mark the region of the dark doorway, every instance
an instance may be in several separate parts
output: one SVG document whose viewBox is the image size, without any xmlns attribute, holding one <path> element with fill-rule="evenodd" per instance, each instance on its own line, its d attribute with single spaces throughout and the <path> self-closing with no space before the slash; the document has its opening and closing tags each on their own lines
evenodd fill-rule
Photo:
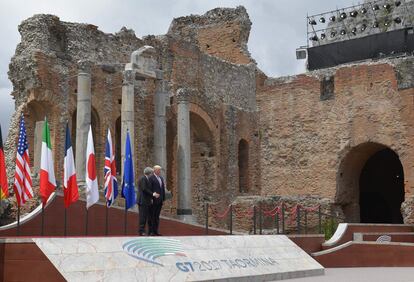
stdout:
<svg viewBox="0 0 414 282">
<path fill-rule="evenodd" d="M 403 219 L 400 210 L 401 204 L 404 200 L 404 181 L 403 168 L 397 154 L 393 151 L 389 149 L 384 149 L 379 151 L 369 158 L 362 169 L 359 181 L 360 193 L 360 213 L 361 223 L 403 223 Z"/>
</svg>

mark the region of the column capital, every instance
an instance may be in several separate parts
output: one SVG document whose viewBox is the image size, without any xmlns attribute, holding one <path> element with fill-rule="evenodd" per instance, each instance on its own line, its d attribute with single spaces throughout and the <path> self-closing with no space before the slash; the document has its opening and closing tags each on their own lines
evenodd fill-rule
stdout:
<svg viewBox="0 0 414 282">
<path fill-rule="evenodd" d="M 91 72 L 91 70 L 92 62 L 88 60 L 80 60 L 77 62 L 78 66 L 78 72 L 81 73 L 85 73 L 90 74 Z"/>
<path fill-rule="evenodd" d="M 177 103 L 188 103 L 190 98 L 190 91 L 188 89 L 184 88 L 180 88 L 179 90 L 178 88 L 176 95 Z"/>
<path fill-rule="evenodd" d="M 168 81 L 164 80 L 156 80 L 156 92 L 167 93 L 168 93 L 170 89 L 170 85 Z"/>
<path fill-rule="evenodd" d="M 123 73 L 123 85 L 130 85 L 134 84 L 135 78 L 135 71 L 133 70 L 124 70 Z"/>
</svg>

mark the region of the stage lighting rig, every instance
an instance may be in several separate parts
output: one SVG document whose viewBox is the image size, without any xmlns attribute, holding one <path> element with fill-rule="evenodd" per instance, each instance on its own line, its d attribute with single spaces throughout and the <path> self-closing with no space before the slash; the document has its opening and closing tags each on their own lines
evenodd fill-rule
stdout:
<svg viewBox="0 0 414 282">
<path fill-rule="evenodd" d="M 365 31 L 367 26 L 365 25 L 367 24 L 362 24 L 360 29 L 361 31 Z"/>
</svg>

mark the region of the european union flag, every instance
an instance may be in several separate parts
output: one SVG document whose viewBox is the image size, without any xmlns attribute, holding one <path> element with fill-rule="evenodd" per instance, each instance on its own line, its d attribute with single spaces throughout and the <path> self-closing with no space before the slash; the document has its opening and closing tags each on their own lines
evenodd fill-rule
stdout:
<svg viewBox="0 0 414 282">
<path fill-rule="evenodd" d="M 126 144 L 125 149 L 125 153 L 124 170 L 122 186 L 122 197 L 126 199 L 126 204 L 125 208 L 128 209 L 132 207 L 136 204 L 136 197 L 134 183 L 134 175 L 131 146 L 129 134 L 129 132 L 127 132 Z"/>
</svg>

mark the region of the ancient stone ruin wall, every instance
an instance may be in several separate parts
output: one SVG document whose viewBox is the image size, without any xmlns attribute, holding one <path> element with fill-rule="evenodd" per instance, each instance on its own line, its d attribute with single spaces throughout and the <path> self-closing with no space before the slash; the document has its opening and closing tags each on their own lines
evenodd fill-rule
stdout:
<svg viewBox="0 0 414 282">
<path fill-rule="evenodd" d="M 240 6 L 234 9 L 227 9 L 217 8 L 209 11 L 202 16 L 195 15 L 184 17 L 174 19 L 167 34 L 172 34 L 177 35 L 186 41 L 194 42 L 202 52 L 225 60 L 232 63 L 241 64 L 247 64 L 253 61 L 248 51 L 247 46 L 251 25 L 249 17 L 244 7 Z"/>
<path fill-rule="evenodd" d="M 301 196 L 306 195 L 329 199 L 330 203 L 339 206 L 350 221 L 359 221 L 358 184 L 359 175 L 365 163 L 372 154 L 382 148 L 390 148 L 398 154 L 404 169 L 405 187 L 405 202 L 411 205 L 414 175 L 411 169 L 413 161 L 413 110 L 412 96 L 414 92 L 412 76 L 413 57 L 407 57 L 399 59 L 386 60 L 349 65 L 307 73 L 303 75 L 274 79 L 263 76 L 258 77 L 257 101 L 260 112 L 261 160 L 262 175 L 261 182 L 262 195 Z M 403 211 L 405 222 L 412 222 L 413 212 L 407 213 Z"/>
<path fill-rule="evenodd" d="M 115 144 L 120 143 L 120 136 L 115 133 L 116 122 L 120 117 L 122 74 L 123 65 L 130 60 L 130 53 L 143 45 L 142 41 L 134 36 L 133 31 L 124 29 L 114 35 L 105 34 L 92 25 L 61 22 L 58 17 L 50 15 L 36 15 L 20 23 L 19 30 L 23 39 L 18 46 L 10 64 L 9 77 L 13 84 L 13 95 L 16 100 L 17 111 L 12 118 L 12 125 L 17 123 L 22 112 L 25 116 L 29 141 L 29 150 L 32 166 L 35 158 L 34 130 L 36 122 L 41 121 L 47 116 L 50 124 L 57 181 L 61 183 L 64 151 L 65 125 L 68 121 L 71 129 L 74 149 L 76 148 L 76 107 L 78 60 L 90 60 L 92 64 L 91 74 L 92 80 L 92 123 L 97 156 L 98 174 L 101 184 L 103 176 L 103 153 L 108 126 L 112 131 Z M 9 178 L 13 178 L 14 169 L 15 145 L 18 127 L 11 126 L 6 146 Z M 141 128 L 143 124 L 136 124 Z M 138 96 L 137 100 L 144 99 Z"/>
<path fill-rule="evenodd" d="M 58 182 L 62 177 L 65 125 L 68 120 L 71 129 L 73 142 L 76 147 L 76 111 L 78 60 L 91 61 L 92 101 L 92 122 L 97 160 L 98 181 L 102 183 L 103 173 L 104 148 L 108 126 L 111 130 L 117 153 L 120 157 L 120 129 L 122 73 L 125 64 L 129 62 L 131 53 L 144 45 L 150 45 L 155 48 L 159 69 L 163 70 L 164 78 L 167 82 L 170 99 L 167 108 L 167 147 L 168 165 L 167 169 L 168 188 L 174 192 L 174 198 L 166 203 L 165 213 L 174 215 L 177 201 L 176 150 L 177 102 L 175 96 L 177 89 L 185 88 L 190 90 L 190 110 L 193 190 L 193 208 L 198 219 L 203 220 L 202 208 L 205 201 L 231 201 L 238 195 L 259 193 L 258 181 L 260 177 L 254 166 L 258 162 L 259 138 L 256 130 L 258 119 L 255 96 L 256 88 L 255 76 L 256 67 L 247 50 L 247 42 L 251 23 L 244 7 L 233 9 L 215 9 L 202 16 L 192 16 L 175 19 L 166 35 L 137 38 L 132 30 L 124 28 L 117 34 L 105 34 L 94 25 L 63 22 L 53 15 L 36 15 L 24 21 L 19 27 L 22 39 L 11 62 L 9 75 L 14 87 L 12 95 L 16 98 L 16 110 L 11 124 L 16 126 L 21 113 L 25 114 L 32 161 L 34 161 L 34 130 L 37 122 L 43 120 L 46 114 L 50 123 L 56 175 Z M 141 173 L 145 166 L 153 165 L 154 127 L 154 104 L 155 82 L 148 80 L 137 82 L 135 86 L 135 151 L 137 176 Z M 13 179 L 14 167 L 15 145 L 18 127 L 14 126 L 10 130 L 6 146 L 9 177 Z M 243 189 L 239 189 L 239 143 L 244 140 L 242 174 Z M 212 47 L 206 49 L 207 41 Z M 220 36 L 225 33 L 225 40 Z"/>
<path fill-rule="evenodd" d="M 219 43 L 220 27 L 237 26 L 243 25 L 238 32 L 249 32 L 251 24 L 244 8 L 233 9 L 215 9 L 202 16 L 191 16 L 174 20 L 167 35 L 170 46 L 169 50 L 172 59 L 169 63 L 172 71 L 165 74 L 171 78 L 172 89 L 187 87 L 192 89 L 190 96 L 190 108 L 193 204 L 193 210 L 200 222 L 204 219 L 204 202 L 232 202 L 236 196 L 246 194 L 254 194 L 259 192 L 258 181 L 260 176 L 254 169 L 254 165 L 258 160 L 259 141 L 255 132 L 258 120 L 255 96 L 256 87 L 255 80 L 255 73 L 256 67 L 251 59 L 247 60 L 236 60 L 237 64 L 233 64 L 235 60 L 222 54 L 234 55 L 236 46 L 239 53 L 248 56 L 247 49 L 242 45 L 246 42 L 235 45 L 233 41 L 227 46 L 217 47 L 221 55 L 207 53 L 201 46 L 196 34 L 206 27 L 212 28 L 209 40 L 212 44 Z M 167 142 L 167 164 L 168 186 L 173 188 L 173 194 L 178 194 L 175 184 L 177 180 L 176 131 L 176 100 L 172 95 L 170 110 L 168 111 Z M 246 170 L 241 173 L 247 175 L 246 188 L 240 191 L 239 186 L 240 176 L 238 147 L 241 140 L 245 140 L 249 147 L 248 156 L 243 161 L 248 163 Z M 174 214 L 176 197 L 165 209 Z M 248 64 L 239 64 L 244 62 Z"/>
<path fill-rule="evenodd" d="M 78 60 L 91 61 L 92 99 L 92 123 L 100 184 L 103 177 L 103 158 L 107 127 L 111 129 L 117 156 L 120 156 L 122 87 L 122 72 L 132 52 L 145 45 L 154 46 L 158 68 L 162 70 L 169 94 L 166 112 L 167 158 L 167 186 L 173 193 L 173 199 L 166 202 L 163 211 L 165 215 L 176 215 L 177 199 L 180 195 L 177 186 L 177 90 L 188 92 L 190 120 L 192 191 L 192 208 L 197 220 L 203 224 L 206 201 L 222 213 L 230 202 L 235 204 L 235 230 L 252 230 L 250 215 L 245 216 L 254 204 L 268 210 L 284 201 L 290 210 L 298 203 L 310 207 L 321 205 L 322 210 L 346 216 L 348 221 L 359 221 L 358 180 L 362 168 L 370 156 L 380 149 L 389 148 L 398 154 L 404 169 L 405 195 L 402 211 L 405 222 L 414 222 L 412 187 L 414 178 L 411 168 L 414 161 L 412 138 L 413 102 L 413 56 L 347 65 L 284 78 L 269 78 L 258 69 L 249 54 L 246 46 L 251 23 L 243 6 L 233 9 L 215 9 L 201 16 L 191 16 L 174 19 L 166 35 L 137 38 L 132 30 L 124 28 L 117 34 L 105 34 L 92 25 L 62 22 L 54 15 L 37 15 L 24 21 L 19 27 L 22 38 L 10 65 L 9 75 L 14 87 L 12 94 L 16 100 L 16 112 L 12 118 L 10 131 L 6 146 L 8 173 L 11 181 L 14 173 L 14 160 L 19 116 L 23 113 L 26 117 L 31 157 L 34 162 L 34 133 L 37 122 L 43 120 L 46 113 L 51 124 L 52 143 L 57 179 L 62 179 L 65 125 L 68 120 L 75 141 Z M 135 154 L 137 176 L 147 165 L 154 166 L 154 107 L 155 81 L 143 80 L 135 83 Z M 210 214 L 210 221 L 214 226 L 227 227 L 229 223 Z M 267 218 L 264 223 L 271 228 L 272 224 Z"/>
</svg>

